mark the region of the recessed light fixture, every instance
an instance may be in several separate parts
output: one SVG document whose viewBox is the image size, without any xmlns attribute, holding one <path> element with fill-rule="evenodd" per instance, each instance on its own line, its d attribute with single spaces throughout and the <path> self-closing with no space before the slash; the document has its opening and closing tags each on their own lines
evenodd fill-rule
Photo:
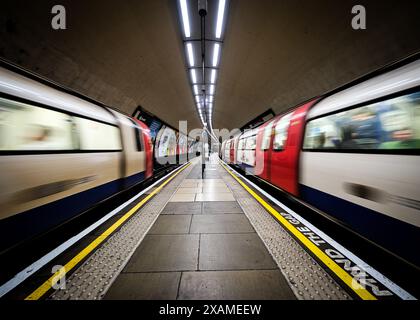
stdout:
<svg viewBox="0 0 420 320">
<path fill-rule="evenodd" d="M 214 69 L 212 69 L 210 82 L 213 84 L 215 83 L 216 75 L 216 70 Z"/>
<path fill-rule="evenodd" d="M 192 69 L 191 72 L 191 77 L 193 84 L 197 83 L 197 78 L 195 69 Z"/>
<path fill-rule="evenodd" d="M 223 23 L 224 15 L 226 0 L 219 0 L 218 12 L 217 16 L 216 33 L 216 38 L 221 38 Z"/>
<path fill-rule="evenodd" d="M 215 85 L 210 85 L 209 92 L 210 95 L 214 95 L 215 91 Z"/>
<path fill-rule="evenodd" d="M 192 68 L 194 65 L 194 55 L 193 48 L 191 43 L 187 43 L 187 48 L 189 63 Z"/>
<path fill-rule="evenodd" d="M 183 24 L 185 37 L 189 38 L 191 36 L 189 18 L 188 11 L 187 0 L 180 0 L 181 13 L 182 17 Z"/>
<path fill-rule="evenodd" d="M 221 44 L 217 43 L 214 45 L 213 58 L 213 67 L 216 67 L 218 63 L 219 59 L 220 51 L 220 45 Z"/>
<path fill-rule="evenodd" d="M 198 90 L 198 86 L 196 85 L 193 86 L 194 94 L 197 95 L 199 94 Z"/>
</svg>

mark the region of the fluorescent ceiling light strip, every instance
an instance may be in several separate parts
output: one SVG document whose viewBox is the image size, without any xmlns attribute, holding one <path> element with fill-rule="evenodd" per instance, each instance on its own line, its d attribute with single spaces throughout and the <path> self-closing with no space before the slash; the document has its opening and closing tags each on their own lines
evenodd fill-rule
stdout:
<svg viewBox="0 0 420 320">
<path fill-rule="evenodd" d="M 191 43 L 187 43 L 187 49 L 189 61 L 190 66 L 193 67 L 195 62 L 194 61 L 194 57 L 193 48 Z"/>
<path fill-rule="evenodd" d="M 196 72 L 193 68 L 191 71 L 191 76 L 193 84 L 195 84 L 197 81 Z"/>
<path fill-rule="evenodd" d="M 215 85 L 210 85 L 210 89 L 209 92 L 210 90 L 210 95 L 214 95 L 215 91 Z"/>
<path fill-rule="evenodd" d="M 216 67 L 219 61 L 220 48 L 220 44 L 218 43 L 216 43 L 214 47 L 213 56 L 213 67 Z"/>
<path fill-rule="evenodd" d="M 187 1 L 185 0 L 180 0 L 181 13 L 183 22 L 185 37 L 189 38 L 191 36 L 189 18 L 188 12 Z"/>
<path fill-rule="evenodd" d="M 219 0 L 218 12 L 217 16 L 216 33 L 216 38 L 220 38 L 222 33 L 223 22 L 225 9 L 226 0 Z"/>
<path fill-rule="evenodd" d="M 193 89 L 196 96 L 197 95 L 199 94 L 198 90 L 198 86 L 196 85 L 194 87 L 193 85 Z"/>
<path fill-rule="evenodd" d="M 216 75 L 216 70 L 214 69 L 212 69 L 210 82 L 213 84 L 215 83 Z"/>
</svg>

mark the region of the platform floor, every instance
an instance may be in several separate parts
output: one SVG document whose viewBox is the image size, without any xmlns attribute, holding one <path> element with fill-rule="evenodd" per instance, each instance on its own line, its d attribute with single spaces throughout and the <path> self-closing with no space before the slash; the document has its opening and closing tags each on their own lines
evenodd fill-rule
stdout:
<svg viewBox="0 0 420 320">
<path fill-rule="evenodd" d="M 208 163 L 203 178 L 201 172 L 201 163 L 199 157 L 176 176 L 146 203 L 142 206 L 66 279 L 66 289 L 52 292 L 48 299 L 217 299 L 221 300 L 240 299 L 352 299 L 347 293 L 301 246 L 221 165 L 216 156 Z M 94 233 L 99 236 L 109 226 L 104 226 Z"/>
<path fill-rule="evenodd" d="M 221 178 L 216 165 L 209 165 L 204 175 L 204 179 L 201 179 L 201 165 L 196 165 L 171 198 L 144 239 L 105 296 L 106 299 L 296 299 L 282 274 L 226 184 Z"/>
</svg>

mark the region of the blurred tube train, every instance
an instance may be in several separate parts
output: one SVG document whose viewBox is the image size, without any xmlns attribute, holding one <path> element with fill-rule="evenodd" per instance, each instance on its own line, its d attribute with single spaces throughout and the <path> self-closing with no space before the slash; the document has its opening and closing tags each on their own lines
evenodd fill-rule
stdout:
<svg viewBox="0 0 420 320">
<path fill-rule="evenodd" d="M 31 74 L 1 60 L 0 72 L 0 252 L 14 245 L 55 227 L 91 208 L 95 205 L 151 177 L 154 172 L 153 149 L 157 149 L 156 154 L 164 165 L 168 155 L 187 159 L 187 154 L 192 154 L 194 147 L 185 135 L 181 135 L 166 126 L 161 127 L 158 139 L 152 139 L 149 128 L 142 122 Z M 170 145 L 160 142 L 160 138 L 171 141 Z"/>
<path fill-rule="evenodd" d="M 222 143 L 221 157 L 224 161 L 238 167 L 261 180 L 297 198 L 344 224 L 363 236 L 416 265 L 420 266 L 420 256 L 418 248 L 420 241 L 420 62 L 418 53 L 405 60 L 386 67 L 329 94 L 316 98 L 280 115 L 258 127 L 238 135 Z"/>
</svg>

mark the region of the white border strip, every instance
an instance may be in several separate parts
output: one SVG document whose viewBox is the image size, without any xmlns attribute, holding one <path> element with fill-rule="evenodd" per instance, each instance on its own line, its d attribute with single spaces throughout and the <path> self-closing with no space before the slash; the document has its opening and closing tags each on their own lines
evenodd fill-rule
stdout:
<svg viewBox="0 0 420 320">
<path fill-rule="evenodd" d="M 27 267 L 18 273 L 11 279 L 5 283 L 0 288 L 0 298 L 15 288 L 32 275 L 70 247 L 92 231 L 115 215 L 141 196 L 156 185 L 169 176 L 180 170 L 190 162 L 186 162 L 185 164 L 166 175 L 118 207 L 90 226 L 54 249 Z"/>
<path fill-rule="evenodd" d="M 345 248 L 323 232 L 292 210 L 280 202 L 275 198 L 246 178 L 228 165 L 227 165 L 225 161 L 221 160 L 226 166 L 230 170 L 236 175 L 239 176 L 254 188 L 277 205 L 293 216 L 295 218 L 308 227 L 324 240 L 346 257 L 362 268 L 373 277 L 390 290 L 402 299 L 407 300 L 417 300 L 416 298 L 400 287 L 381 273 L 359 258 L 354 254 Z"/>
</svg>

